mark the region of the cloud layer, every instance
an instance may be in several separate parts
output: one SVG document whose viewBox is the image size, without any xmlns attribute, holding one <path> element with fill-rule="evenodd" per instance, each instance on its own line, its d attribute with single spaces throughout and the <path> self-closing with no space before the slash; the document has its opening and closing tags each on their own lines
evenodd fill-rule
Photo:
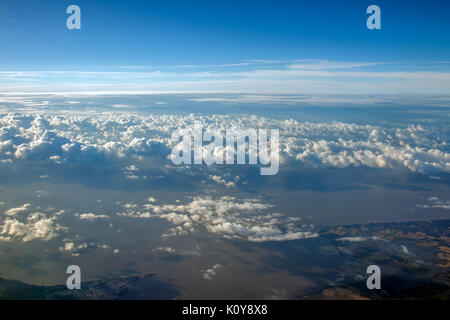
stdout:
<svg viewBox="0 0 450 320">
<path fill-rule="evenodd" d="M 296 121 L 292 119 L 276 120 L 259 116 L 238 116 L 220 115 L 204 116 L 154 115 L 114 113 L 106 113 L 55 115 L 7 113 L 0 115 L 0 161 L 5 164 L 41 161 L 64 167 L 73 164 L 88 164 L 115 162 L 125 163 L 121 169 L 124 177 L 133 180 L 145 178 L 136 163 L 145 159 L 158 159 L 169 167 L 173 164 L 166 158 L 175 142 L 171 140 L 171 133 L 178 128 L 192 128 L 194 120 L 202 120 L 205 128 L 226 130 L 232 128 L 280 128 L 281 170 L 288 165 L 308 167 L 332 167 L 336 168 L 359 167 L 405 169 L 413 172 L 428 173 L 450 172 L 450 156 L 448 142 L 448 128 L 424 124 L 418 125 L 404 125 L 393 127 L 337 122 L 317 123 Z M 236 184 L 235 178 L 226 181 L 219 174 L 209 174 L 207 179 L 231 188 Z"/>
<path fill-rule="evenodd" d="M 4 93 L 51 93 L 78 92 L 127 94 L 134 93 L 182 93 L 235 94 L 239 93 L 258 94 L 352 94 L 356 92 L 360 95 L 371 94 L 411 94 L 415 95 L 432 94 L 448 95 L 450 91 L 450 75 L 447 62 L 437 62 L 413 64 L 339 61 L 315 60 L 298 60 L 294 61 L 283 61 L 247 62 L 225 65 L 171 66 L 155 68 L 141 67 L 110 68 L 106 71 L 69 71 L 65 70 L 39 71 L 0 71 L 0 82 Z"/>
<path fill-rule="evenodd" d="M 122 217 L 145 218 L 155 218 L 164 219 L 174 225 L 163 234 L 165 238 L 174 236 L 191 234 L 201 228 L 213 234 L 229 239 L 237 239 L 255 242 L 293 240 L 318 237 L 318 234 L 311 231 L 309 226 L 298 226 L 300 219 L 292 217 L 286 217 L 279 213 L 269 211 L 273 206 L 256 199 L 238 199 L 228 196 L 223 196 L 219 198 L 203 197 L 193 197 L 186 203 L 177 202 L 170 204 L 145 203 L 141 208 L 127 206 L 127 211 L 118 213 Z"/>
</svg>

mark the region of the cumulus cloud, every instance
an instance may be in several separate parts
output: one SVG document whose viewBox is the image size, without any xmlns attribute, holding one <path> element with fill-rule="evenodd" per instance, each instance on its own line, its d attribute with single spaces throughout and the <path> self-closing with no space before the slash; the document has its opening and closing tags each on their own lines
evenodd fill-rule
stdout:
<svg viewBox="0 0 450 320">
<path fill-rule="evenodd" d="M 34 212 L 22 219 L 11 217 L 6 218 L 0 225 L 0 235 L 6 240 L 18 239 L 24 242 L 31 241 L 37 239 L 47 241 L 56 237 L 59 231 L 66 231 L 66 228 L 57 223 L 57 215 L 49 215 L 38 212 Z"/>
<path fill-rule="evenodd" d="M 139 171 L 139 167 L 138 169 L 135 165 L 131 165 L 125 168 L 127 169 L 125 170 L 133 172 L 134 171 Z"/>
<path fill-rule="evenodd" d="M 299 123 L 295 120 L 285 121 L 285 125 L 293 125 L 291 135 L 283 146 L 287 155 L 295 156 L 296 160 L 308 166 L 317 167 L 335 167 L 340 168 L 364 166 L 374 168 L 404 168 L 414 172 L 424 173 L 429 172 L 450 172 L 450 154 L 446 152 L 446 143 L 445 138 L 441 137 L 437 128 L 425 128 L 420 125 L 410 125 L 405 127 L 389 129 L 370 125 L 360 125 L 337 122 L 325 124 Z"/>
<path fill-rule="evenodd" d="M 215 264 L 215 265 L 208 269 L 204 270 L 202 276 L 204 279 L 211 280 L 215 276 L 218 269 L 222 268 L 222 265 L 218 264 Z"/>
<path fill-rule="evenodd" d="M 216 175 L 209 175 L 210 179 L 220 184 L 222 184 L 226 186 L 224 187 L 231 188 L 236 186 L 236 183 L 233 181 L 228 181 L 228 182 L 221 177 Z"/>
<path fill-rule="evenodd" d="M 175 249 L 171 247 L 166 246 L 164 247 L 158 247 L 152 250 L 155 251 L 159 251 L 167 253 L 172 254 L 176 252 L 176 249 Z"/>
<path fill-rule="evenodd" d="M 68 242 L 64 244 L 64 247 L 61 247 L 60 250 L 63 251 L 69 251 L 69 252 L 74 250 L 75 248 L 75 246 L 73 242 Z"/>
<path fill-rule="evenodd" d="M 32 205 L 30 204 L 25 204 L 21 206 L 16 208 L 12 208 L 6 211 L 5 210 L 5 215 L 10 216 L 12 216 L 25 211 Z"/>
<path fill-rule="evenodd" d="M 407 247 L 403 245 L 401 245 L 401 249 L 403 253 L 409 255 L 409 251 Z"/>
<path fill-rule="evenodd" d="M 95 113 L 54 115 L 50 114 L 20 114 L 12 113 L 0 114 L 0 161 L 14 163 L 22 161 L 47 161 L 63 167 L 83 163 L 96 163 L 104 161 L 114 161 L 119 166 L 123 164 L 122 169 L 126 178 L 137 181 L 144 177 L 136 162 L 152 158 L 171 164 L 167 157 L 175 143 L 171 138 L 171 133 L 178 128 L 191 128 L 195 119 L 194 115 L 165 115 L 117 114 L 104 112 L 100 114 Z M 447 136 L 442 127 L 424 124 L 416 124 L 389 127 L 339 122 L 320 123 L 302 122 L 291 119 L 278 120 L 259 116 L 210 115 L 201 117 L 205 129 L 256 128 L 280 128 L 280 155 L 282 164 L 295 164 L 305 167 L 328 167 L 343 168 L 364 166 L 374 168 L 404 169 L 425 174 L 445 172 L 450 172 L 450 153 L 448 153 Z M 236 183 L 235 179 L 225 179 L 223 175 L 207 173 L 210 180 L 232 188 Z"/>
<path fill-rule="evenodd" d="M 81 251 L 89 247 L 90 245 L 87 243 L 81 243 L 77 244 L 71 240 L 67 239 L 64 239 L 64 245 L 59 247 L 58 249 L 60 252 L 64 252 L 69 253 L 73 256 L 79 256 Z"/>
<path fill-rule="evenodd" d="M 2 152 L 0 159 L 4 160 L 17 161 L 35 160 L 47 161 L 61 165 L 68 165 L 81 162 L 88 163 L 103 161 L 108 158 L 112 161 L 132 157 L 159 155 L 164 156 L 169 153 L 169 149 L 164 149 L 162 143 L 170 140 L 162 138 L 161 131 L 158 125 L 164 118 L 153 121 L 152 117 L 144 117 L 140 116 L 137 121 L 127 117 L 121 119 L 117 118 L 112 113 L 103 117 L 71 115 L 56 116 L 50 115 L 0 114 L 0 141 L 2 145 Z M 140 170 L 133 163 L 123 167 L 127 175 L 132 176 Z M 171 127 L 175 127 L 175 123 L 172 123 Z M 168 136 L 167 131 L 163 135 Z M 170 119 L 165 119 L 170 123 Z"/>
<path fill-rule="evenodd" d="M 78 214 L 79 219 L 84 220 L 92 221 L 100 219 L 108 219 L 109 217 L 110 216 L 99 214 L 89 213 L 85 213 L 83 214 Z"/>
<path fill-rule="evenodd" d="M 297 217 L 286 217 L 279 213 L 268 212 L 274 205 L 262 202 L 258 199 L 239 199 L 229 196 L 224 196 L 216 198 L 196 196 L 186 203 L 160 204 L 147 203 L 140 208 L 133 207 L 117 215 L 138 218 L 156 218 L 168 220 L 173 226 L 162 237 L 169 237 L 179 235 L 186 235 L 194 232 L 200 227 L 209 232 L 228 239 L 238 239 L 256 242 L 293 240 L 317 237 L 317 233 L 307 230 L 296 225 Z"/>
</svg>

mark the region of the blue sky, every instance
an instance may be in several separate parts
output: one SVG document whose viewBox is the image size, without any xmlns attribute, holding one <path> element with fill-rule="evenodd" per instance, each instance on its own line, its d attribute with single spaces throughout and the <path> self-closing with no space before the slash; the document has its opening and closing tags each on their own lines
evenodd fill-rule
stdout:
<svg viewBox="0 0 450 320">
<path fill-rule="evenodd" d="M 0 13 L 1 67 L 38 67 L 108 67 L 133 64 L 144 65 L 201 64 L 233 63 L 237 61 L 255 59 L 317 59 L 363 61 L 447 60 L 450 55 L 450 3 L 446 1 L 316 1 L 158 1 L 77 0 L 67 1 L 1 0 Z M 367 31 L 365 24 L 367 6 L 376 3 L 382 8 L 382 31 Z M 70 31 L 65 28 L 66 9 L 69 4 L 78 4 L 82 11 L 82 31 Z"/>
<path fill-rule="evenodd" d="M 192 70 L 225 80 L 241 79 L 245 72 L 285 70 L 309 60 L 306 70 L 317 69 L 318 61 L 324 71 L 336 70 L 374 72 L 448 72 L 450 57 L 450 3 L 446 1 L 324 1 L 154 1 L 78 0 L 74 1 L 50 0 L 2 0 L 0 7 L 0 70 L 4 72 L 0 77 L 0 85 L 18 86 L 37 82 L 48 87 L 60 83 L 99 85 L 99 91 L 114 82 L 118 84 L 141 85 L 142 90 L 152 90 L 151 82 L 159 81 L 158 90 L 173 81 L 184 82 L 174 87 L 172 91 L 182 91 L 185 82 L 192 82 Z M 66 30 L 66 7 L 71 4 L 79 5 L 82 12 L 82 30 Z M 366 7 L 371 4 L 380 5 L 382 15 L 382 30 L 368 30 L 366 26 Z M 430 85 L 436 83 L 445 86 L 436 92 L 446 92 L 449 78 L 438 75 Z M 73 71 L 73 74 L 35 74 L 43 71 Z M 386 75 L 365 85 L 372 88 L 391 75 Z M 296 74 L 290 72 L 289 77 L 310 77 L 311 74 Z M 255 92 L 267 90 L 268 86 L 259 86 Z M 403 87 L 397 93 L 414 91 L 413 86 L 405 91 Z M 303 93 L 316 92 L 312 89 L 304 89 Z M 333 80 L 343 75 L 332 74 Z M 204 78 L 196 72 L 195 79 Z M 19 90 L 4 88 L 6 92 Z M 360 73 L 356 78 L 360 79 L 365 75 Z M 331 76 L 316 74 L 314 77 Z M 335 85 L 328 82 L 329 89 Z M 18 75 L 21 71 L 30 73 Z"/>
</svg>

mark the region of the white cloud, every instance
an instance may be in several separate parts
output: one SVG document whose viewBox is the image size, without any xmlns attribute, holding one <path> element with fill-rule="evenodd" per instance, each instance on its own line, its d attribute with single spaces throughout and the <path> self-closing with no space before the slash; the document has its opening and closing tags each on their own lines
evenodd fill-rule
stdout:
<svg viewBox="0 0 450 320">
<path fill-rule="evenodd" d="M 131 165 L 125 168 L 127 169 L 125 170 L 135 172 L 140 171 L 139 168 L 138 169 L 135 165 Z"/>
<path fill-rule="evenodd" d="M 153 250 L 154 251 L 160 251 L 165 252 L 170 254 L 174 254 L 176 251 L 177 250 L 171 247 L 166 246 L 164 247 L 158 247 Z"/>
<path fill-rule="evenodd" d="M 65 251 L 70 252 L 75 250 L 75 244 L 72 242 L 68 242 L 64 244 L 64 247 L 60 247 L 60 251 Z"/>
<path fill-rule="evenodd" d="M 288 66 L 292 69 L 307 70 L 323 70 L 344 69 L 349 69 L 358 68 L 377 65 L 377 63 L 371 63 L 351 62 L 339 61 L 317 60 L 299 60 L 292 62 L 294 63 Z"/>
<path fill-rule="evenodd" d="M 6 218 L 0 226 L 0 236 L 7 237 L 8 239 L 12 239 L 16 238 L 26 242 L 38 239 L 45 241 L 52 239 L 56 236 L 58 231 L 62 231 L 67 229 L 56 222 L 56 216 L 51 216 L 38 212 L 30 213 L 24 220 L 15 219 L 10 217 Z"/>
<path fill-rule="evenodd" d="M 100 219 L 108 219 L 109 217 L 110 216 L 99 214 L 89 213 L 85 213 L 83 214 L 78 214 L 79 219 L 84 220 L 92 221 Z"/>
<path fill-rule="evenodd" d="M 7 242 L 11 241 L 11 238 L 9 237 L 0 236 L 0 242 Z"/>
<path fill-rule="evenodd" d="M 222 268 L 222 265 L 218 264 L 215 264 L 214 266 L 208 269 L 204 270 L 202 275 L 204 279 L 211 280 L 215 276 L 218 269 Z"/>
<path fill-rule="evenodd" d="M 141 178 L 137 173 L 143 170 L 134 163 L 136 159 L 143 160 L 159 156 L 165 159 L 174 143 L 170 139 L 172 131 L 178 128 L 193 126 L 194 115 L 183 116 L 101 113 L 103 114 L 40 115 L 0 114 L 0 141 L 6 146 L 0 156 L 0 161 L 12 163 L 38 160 L 55 162 L 62 166 L 73 164 L 90 163 L 103 159 L 120 162 L 127 161 L 133 162 L 123 166 L 125 177 L 132 180 L 137 180 Z M 374 168 L 406 169 L 415 172 L 435 175 L 441 172 L 450 172 L 450 157 L 447 140 L 440 127 L 426 124 L 394 127 L 385 127 L 377 125 L 362 125 L 342 122 L 320 123 L 302 122 L 291 119 L 278 120 L 257 116 L 243 116 L 216 115 L 202 117 L 205 129 L 217 127 L 224 130 L 228 128 L 280 128 L 280 155 L 282 163 L 296 164 L 307 167 L 331 167 L 342 168 L 364 166 Z M 210 179 L 231 188 L 236 184 L 236 180 L 215 172 L 214 174 L 208 173 Z"/>
<path fill-rule="evenodd" d="M 10 216 L 16 215 L 16 214 L 27 211 L 31 204 L 25 204 L 21 206 L 16 208 L 12 208 L 6 211 L 5 210 L 5 215 Z"/>
<path fill-rule="evenodd" d="M 67 239 L 65 239 L 64 245 L 59 247 L 58 250 L 61 252 L 66 252 L 71 253 L 72 256 L 78 256 L 80 255 L 80 251 L 89 247 L 90 246 L 86 243 L 83 243 L 77 244 L 74 242 Z"/>
<path fill-rule="evenodd" d="M 4 84 L 1 92 L 10 93 L 50 93 L 68 96 L 75 91 L 79 94 L 137 94 L 152 93 L 156 94 L 185 93 L 215 93 L 230 94 L 234 93 L 263 94 L 269 92 L 275 94 L 353 94 L 357 91 L 360 95 L 371 94 L 412 94 L 416 95 L 435 94 L 447 94 L 450 90 L 450 74 L 443 63 L 439 73 L 426 65 L 414 66 L 418 71 L 411 70 L 409 66 L 391 63 L 313 60 L 282 61 L 276 61 L 259 63 L 247 61 L 225 65 L 161 67 L 147 71 L 140 70 L 99 72 L 93 71 L 0 71 L 0 79 Z M 189 73 L 185 69 L 196 69 Z M 27 100 L 28 105 L 33 105 L 32 101 Z"/>
<path fill-rule="evenodd" d="M 127 203 L 122 206 L 126 209 L 132 209 L 137 208 L 137 204 L 131 203 Z"/>
<path fill-rule="evenodd" d="M 237 186 L 235 185 L 237 184 L 233 181 L 228 181 L 228 182 L 221 177 L 216 175 L 209 175 L 210 179 L 216 182 L 217 183 L 225 185 L 225 187 L 230 188 Z"/>
<path fill-rule="evenodd" d="M 318 237 L 318 234 L 309 230 L 305 230 L 295 225 L 295 220 L 278 213 L 267 213 L 274 206 L 255 199 L 243 199 L 239 200 L 234 197 L 224 196 L 219 198 L 203 197 L 192 197 L 190 201 L 184 204 L 177 203 L 156 205 L 149 203 L 143 205 L 141 209 L 131 208 L 126 212 L 121 213 L 117 215 L 138 218 L 158 218 L 168 220 L 173 226 L 162 237 L 169 237 L 179 235 L 186 235 L 195 232 L 199 226 L 209 232 L 225 238 L 245 240 L 255 242 L 292 240 Z"/>
<path fill-rule="evenodd" d="M 450 210 L 450 201 L 446 201 L 442 200 L 437 197 L 433 196 L 435 197 L 431 197 L 427 198 L 427 203 L 425 204 L 416 204 L 417 207 L 426 208 L 437 208 L 441 209 Z"/>
</svg>

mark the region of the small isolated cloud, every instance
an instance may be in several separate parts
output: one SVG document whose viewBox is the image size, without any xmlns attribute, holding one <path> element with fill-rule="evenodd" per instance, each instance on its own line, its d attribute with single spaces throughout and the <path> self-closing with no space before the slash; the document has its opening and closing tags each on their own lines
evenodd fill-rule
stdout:
<svg viewBox="0 0 450 320">
<path fill-rule="evenodd" d="M 62 164 L 63 162 L 63 161 L 59 155 L 52 155 L 54 156 L 50 156 L 49 159 L 50 160 L 57 164 Z"/>
<path fill-rule="evenodd" d="M 447 201 L 439 199 L 440 198 L 433 196 L 435 197 L 430 197 L 426 199 L 426 202 L 428 203 L 422 204 L 416 204 L 417 207 L 424 208 L 437 208 L 441 209 L 450 210 L 450 201 Z"/>
<path fill-rule="evenodd" d="M 10 216 L 12 216 L 22 212 L 24 212 L 32 205 L 30 204 L 25 204 L 21 206 L 16 208 L 12 208 L 6 211 L 5 210 L 5 215 Z"/>
<path fill-rule="evenodd" d="M 381 240 L 381 238 L 377 237 L 362 237 L 358 236 L 356 237 L 342 237 L 337 239 L 337 241 L 352 242 L 361 242 L 371 240 Z"/>
<path fill-rule="evenodd" d="M 63 245 L 65 246 L 61 248 L 61 251 L 67 251 L 69 252 L 75 250 L 75 246 L 73 242 L 68 242 Z"/>
<path fill-rule="evenodd" d="M 57 249 L 61 252 L 64 252 L 71 253 L 72 256 L 78 256 L 80 255 L 80 251 L 85 249 L 89 247 L 90 246 L 86 243 L 83 243 L 77 244 L 72 241 L 66 239 L 63 241 L 66 241 L 63 246 L 61 246 Z"/>
<path fill-rule="evenodd" d="M 216 175 L 209 175 L 210 179 L 220 184 L 222 184 L 226 186 L 224 187 L 231 188 L 236 186 L 236 183 L 232 181 L 228 181 L 228 182 L 221 177 Z"/>
<path fill-rule="evenodd" d="M 158 247 L 154 249 L 153 250 L 153 251 L 157 251 L 164 252 L 170 254 L 174 254 L 176 251 L 177 250 L 171 247 L 166 246 L 164 247 Z"/>
<path fill-rule="evenodd" d="M 80 214 L 78 215 L 79 219 L 84 220 L 92 221 L 100 219 L 108 219 L 109 217 L 110 216 L 99 214 L 90 213 L 86 213 L 84 214 Z"/>
<path fill-rule="evenodd" d="M 408 255 L 409 255 L 409 251 L 407 247 L 403 245 L 401 245 L 401 248 L 402 252 Z"/>
<path fill-rule="evenodd" d="M 222 265 L 218 264 L 215 264 L 214 266 L 208 269 L 204 270 L 202 275 L 204 279 L 211 280 L 216 275 L 216 271 L 221 268 L 222 268 Z"/>
<path fill-rule="evenodd" d="M 127 203 L 122 206 L 126 209 L 133 209 L 137 208 L 137 204 L 131 203 Z"/>
</svg>

